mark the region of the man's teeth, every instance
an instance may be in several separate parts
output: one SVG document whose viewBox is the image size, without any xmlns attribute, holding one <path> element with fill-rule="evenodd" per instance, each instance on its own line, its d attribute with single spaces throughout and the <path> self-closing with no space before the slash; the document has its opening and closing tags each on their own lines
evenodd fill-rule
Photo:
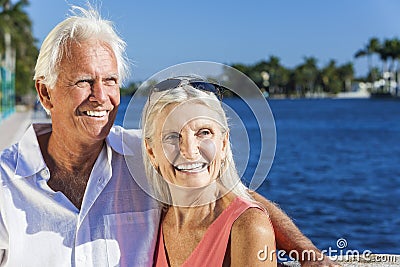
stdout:
<svg viewBox="0 0 400 267">
<path fill-rule="evenodd" d="M 86 113 L 85 111 L 86 115 L 93 117 L 102 117 L 107 115 L 107 111 L 86 111 Z"/>
<path fill-rule="evenodd" d="M 206 165 L 203 163 L 192 163 L 190 164 L 181 164 L 176 166 L 176 168 L 180 171 L 193 171 L 200 170 Z"/>
</svg>

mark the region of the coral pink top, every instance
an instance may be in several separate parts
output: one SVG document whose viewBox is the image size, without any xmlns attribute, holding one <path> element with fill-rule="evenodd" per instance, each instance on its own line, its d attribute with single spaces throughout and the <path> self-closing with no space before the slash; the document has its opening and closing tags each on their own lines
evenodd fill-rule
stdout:
<svg viewBox="0 0 400 267">
<path fill-rule="evenodd" d="M 237 196 L 230 204 L 217 218 L 209 227 L 201 240 L 190 256 L 186 260 L 182 266 L 194 267 L 199 266 L 222 266 L 224 259 L 229 239 L 232 226 L 236 219 L 246 210 L 253 207 L 261 209 L 264 211 L 261 207 L 254 203 L 252 203 Z M 162 225 L 160 228 L 159 238 L 156 249 L 155 262 L 154 266 L 161 267 L 167 267 L 169 266 L 165 251 L 163 236 Z"/>
</svg>

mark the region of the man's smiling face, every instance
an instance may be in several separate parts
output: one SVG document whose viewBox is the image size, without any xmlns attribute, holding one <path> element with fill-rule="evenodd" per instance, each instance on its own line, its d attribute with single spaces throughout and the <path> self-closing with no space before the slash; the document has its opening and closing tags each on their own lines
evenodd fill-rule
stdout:
<svg viewBox="0 0 400 267">
<path fill-rule="evenodd" d="M 59 69 L 58 78 L 55 87 L 49 90 L 50 100 L 51 105 L 49 109 L 51 113 L 53 125 L 53 131 L 59 131 L 62 129 L 66 138 L 75 137 L 81 140 L 96 141 L 105 139 L 109 132 L 115 119 L 120 101 L 119 83 L 117 62 L 115 56 L 110 47 L 104 43 L 97 41 L 94 42 L 88 41 L 80 43 L 71 42 L 66 53 L 61 61 Z"/>
</svg>

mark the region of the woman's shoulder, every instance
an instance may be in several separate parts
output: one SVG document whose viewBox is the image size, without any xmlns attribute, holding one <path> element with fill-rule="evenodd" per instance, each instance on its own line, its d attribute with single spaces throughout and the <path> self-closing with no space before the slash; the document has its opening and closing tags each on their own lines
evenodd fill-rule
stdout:
<svg viewBox="0 0 400 267">
<path fill-rule="evenodd" d="M 237 218 L 232 227 L 232 231 L 236 231 L 237 233 L 248 234 L 255 232 L 261 234 L 262 231 L 268 234 L 273 234 L 273 230 L 271 221 L 267 212 L 264 208 L 255 203 L 251 203 L 252 205 L 248 208 Z M 247 202 L 247 200 L 241 200 Z"/>
<path fill-rule="evenodd" d="M 257 202 L 248 200 L 242 197 L 231 194 L 228 194 L 222 198 L 225 212 L 237 214 L 236 216 L 231 216 L 233 217 L 232 232 L 237 233 L 246 234 L 252 231 L 256 231 L 256 232 L 264 230 L 273 231 L 269 216 L 265 208 L 264 208 Z"/>
<path fill-rule="evenodd" d="M 236 220 L 233 225 L 231 231 L 231 248 L 230 253 L 232 262 L 239 266 L 276 266 L 276 258 L 273 254 L 267 263 L 259 259 L 259 252 L 268 249 L 268 251 L 276 251 L 275 237 L 273 228 L 267 212 L 263 208 L 252 205 L 244 211 Z"/>
</svg>

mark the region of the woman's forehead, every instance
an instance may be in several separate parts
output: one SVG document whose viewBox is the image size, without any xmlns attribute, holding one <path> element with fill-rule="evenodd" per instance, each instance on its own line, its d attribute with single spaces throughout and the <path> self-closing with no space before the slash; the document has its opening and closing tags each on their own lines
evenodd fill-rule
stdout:
<svg viewBox="0 0 400 267">
<path fill-rule="evenodd" d="M 158 121 L 159 125 L 163 127 L 162 131 L 169 128 L 177 129 L 177 128 L 181 129 L 187 125 L 195 126 L 203 124 L 211 126 L 214 125 L 222 124 L 220 120 L 222 116 L 218 112 L 211 108 L 203 104 L 199 103 L 182 103 L 178 104 L 172 104 L 168 106 L 163 110 L 162 115 L 162 120 Z"/>
</svg>

